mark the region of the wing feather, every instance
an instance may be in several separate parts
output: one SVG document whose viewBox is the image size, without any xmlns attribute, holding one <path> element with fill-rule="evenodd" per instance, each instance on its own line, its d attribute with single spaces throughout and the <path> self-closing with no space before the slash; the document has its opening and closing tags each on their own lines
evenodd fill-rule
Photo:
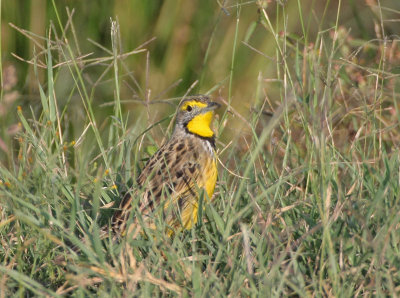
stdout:
<svg viewBox="0 0 400 298">
<path fill-rule="evenodd" d="M 187 139 L 176 142 L 171 140 L 160 148 L 149 160 L 143 169 L 137 180 L 138 191 L 133 194 L 141 195 L 139 202 L 139 210 L 142 215 L 148 217 L 156 210 L 159 205 L 162 209 L 167 223 L 171 226 L 176 227 L 182 224 L 186 228 L 192 225 L 192 221 L 197 219 L 197 199 L 199 195 L 199 190 L 205 185 L 197 185 L 202 181 L 201 177 L 202 173 L 201 164 L 202 164 L 201 153 L 198 146 L 194 146 Z M 118 230 L 123 231 L 132 208 L 132 195 L 127 195 L 123 200 L 113 222 L 118 223 L 119 227 Z"/>
</svg>

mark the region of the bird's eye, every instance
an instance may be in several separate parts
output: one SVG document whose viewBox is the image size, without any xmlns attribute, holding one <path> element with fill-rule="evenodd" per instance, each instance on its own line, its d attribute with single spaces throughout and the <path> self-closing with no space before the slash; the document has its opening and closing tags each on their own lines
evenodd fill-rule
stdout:
<svg viewBox="0 0 400 298">
<path fill-rule="evenodd" d="M 189 112 L 193 111 L 192 110 L 192 106 L 188 105 L 190 106 L 187 106 L 186 110 Z"/>
</svg>

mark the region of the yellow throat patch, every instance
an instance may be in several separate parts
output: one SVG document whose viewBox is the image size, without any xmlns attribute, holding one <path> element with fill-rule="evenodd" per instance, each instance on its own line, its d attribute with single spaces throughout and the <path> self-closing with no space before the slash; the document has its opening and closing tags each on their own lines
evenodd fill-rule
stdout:
<svg viewBox="0 0 400 298">
<path fill-rule="evenodd" d="M 191 133 L 196 134 L 202 137 L 212 137 L 214 134 L 210 127 L 211 122 L 213 114 L 213 113 L 214 112 L 210 111 L 209 112 L 203 113 L 196 116 L 191 120 L 187 123 L 187 128 Z"/>
</svg>

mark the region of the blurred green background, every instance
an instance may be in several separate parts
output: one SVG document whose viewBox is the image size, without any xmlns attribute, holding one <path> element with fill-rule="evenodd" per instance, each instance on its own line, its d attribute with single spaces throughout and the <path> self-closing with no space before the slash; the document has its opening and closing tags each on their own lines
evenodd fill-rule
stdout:
<svg viewBox="0 0 400 298">
<path fill-rule="evenodd" d="M 111 51 L 110 19 L 118 20 L 120 27 L 120 53 L 130 52 L 147 41 L 154 39 L 143 47 L 149 51 L 127 56 L 120 68 L 121 99 L 124 104 L 124 112 L 130 111 L 130 115 L 138 115 L 145 106 L 139 102 L 163 100 L 184 95 L 193 83 L 198 80 L 190 94 L 210 92 L 215 99 L 220 96 L 230 103 L 246 120 L 257 102 L 267 96 L 272 106 L 280 104 L 282 85 L 277 81 L 276 44 L 272 35 L 266 27 L 260 6 L 265 8 L 277 33 L 283 32 L 301 42 L 300 48 L 312 47 L 318 33 L 329 32 L 336 20 L 339 1 L 264 1 L 137 1 L 54 1 L 56 10 L 52 1 L 36 0 L 21 0 L 17 1 L 2 1 L 1 40 L 1 52 L 4 80 L 14 82 L 2 91 L 0 138 L 0 161 L 8 154 L 13 136 L 13 125 L 17 124 L 16 106 L 21 105 L 24 110 L 41 110 L 37 79 L 46 87 L 46 69 L 39 69 L 36 77 L 32 64 L 18 60 L 12 53 L 25 60 L 46 63 L 41 47 L 45 45 L 44 36 L 49 36 L 49 29 L 53 25 L 61 38 L 57 12 L 62 26 L 67 26 L 66 34 L 76 57 L 91 54 L 83 59 L 112 57 Z M 370 40 L 377 37 L 377 26 L 381 25 L 380 19 L 385 20 L 383 25 L 387 36 L 397 34 L 399 26 L 396 19 L 400 10 L 400 1 L 349 0 L 341 2 L 339 23 L 354 40 Z M 108 67 L 112 61 L 81 65 L 99 125 L 103 125 L 113 106 L 102 105 L 115 100 L 114 70 Z M 75 139 L 83 131 L 85 115 L 79 94 L 72 87 L 74 83 L 66 66 L 57 68 L 56 92 L 57 100 L 61 108 L 70 100 L 67 113 L 76 127 L 68 138 Z M 156 103 L 147 117 L 147 123 L 153 123 L 174 110 L 173 106 Z M 244 126 L 244 122 L 234 117 L 226 128 L 228 138 Z M 62 53 L 53 53 L 54 65 L 65 60 Z M 53 29 L 49 38 L 55 39 Z"/>
<path fill-rule="evenodd" d="M 164 1 L 87 1 L 1 0 L 1 50 L 2 88 L 0 94 L 0 209 L 1 242 L 0 295 L 20 289 L 20 297 L 34 292 L 35 288 L 67 293 L 77 288 L 76 295 L 86 296 L 104 292 L 111 296 L 132 289 L 120 285 L 119 271 L 125 272 L 125 255 L 103 273 L 95 269 L 105 258 L 97 231 L 107 217 L 101 211 L 114 211 L 109 203 L 120 201 L 123 188 L 130 185 L 146 159 L 173 129 L 168 123 L 180 98 L 185 94 L 208 93 L 222 105 L 215 126 L 220 170 L 214 204 L 206 204 L 204 224 L 169 241 L 165 236 L 130 241 L 138 255 L 131 272 L 143 265 L 161 281 L 184 287 L 188 297 L 216 290 L 215 295 L 250 296 L 326 296 L 350 297 L 357 295 L 400 296 L 399 255 L 399 157 L 400 131 L 399 92 L 400 57 L 399 42 L 400 0 L 202 1 L 198 0 Z M 78 230 L 91 237 L 91 242 L 74 241 L 87 247 L 71 261 L 72 275 L 53 262 L 64 247 Z M 111 41 L 111 20 L 118 20 L 120 36 Z M 156 285 L 144 280 L 137 288 L 148 295 Z M 81 285 L 92 276 L 99 276 L 106 281 L 102 284 Z M 115 251 L 110 241 L 107 254 Z"/>
</svg>

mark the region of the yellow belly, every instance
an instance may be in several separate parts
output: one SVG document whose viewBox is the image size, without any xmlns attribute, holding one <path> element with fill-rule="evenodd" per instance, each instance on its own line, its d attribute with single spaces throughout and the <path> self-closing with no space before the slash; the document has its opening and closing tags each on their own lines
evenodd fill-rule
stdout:
<svg viewBox="0 0 400 298">
<path fill-rule="evenodd" d="M 218 174 L 216 161 L 217 160 L 213 159 L 206 169 L 205 173 L 205 189 L 209 199 L 211 199 L 215 189 L 217 178 L 217 174 Z"/>
<path fill-rule="evenodd" d="M 215 188 L 218 174 L 216 160 L 211 158 L 210 161 L 205 167 L 202 177 L 202 181 L 198 187 L 203 188 L 207 194 L 204 199 L 204 203 L 209 203 L 213 195 Z M 184 210 L 182 210 L 182 222 L 185 229 L 191 229 L 193 225 L 197 222 L 198 218 L 198 203 L 199 197 L 193 198 L 193 202 Z"/>
</svg>

